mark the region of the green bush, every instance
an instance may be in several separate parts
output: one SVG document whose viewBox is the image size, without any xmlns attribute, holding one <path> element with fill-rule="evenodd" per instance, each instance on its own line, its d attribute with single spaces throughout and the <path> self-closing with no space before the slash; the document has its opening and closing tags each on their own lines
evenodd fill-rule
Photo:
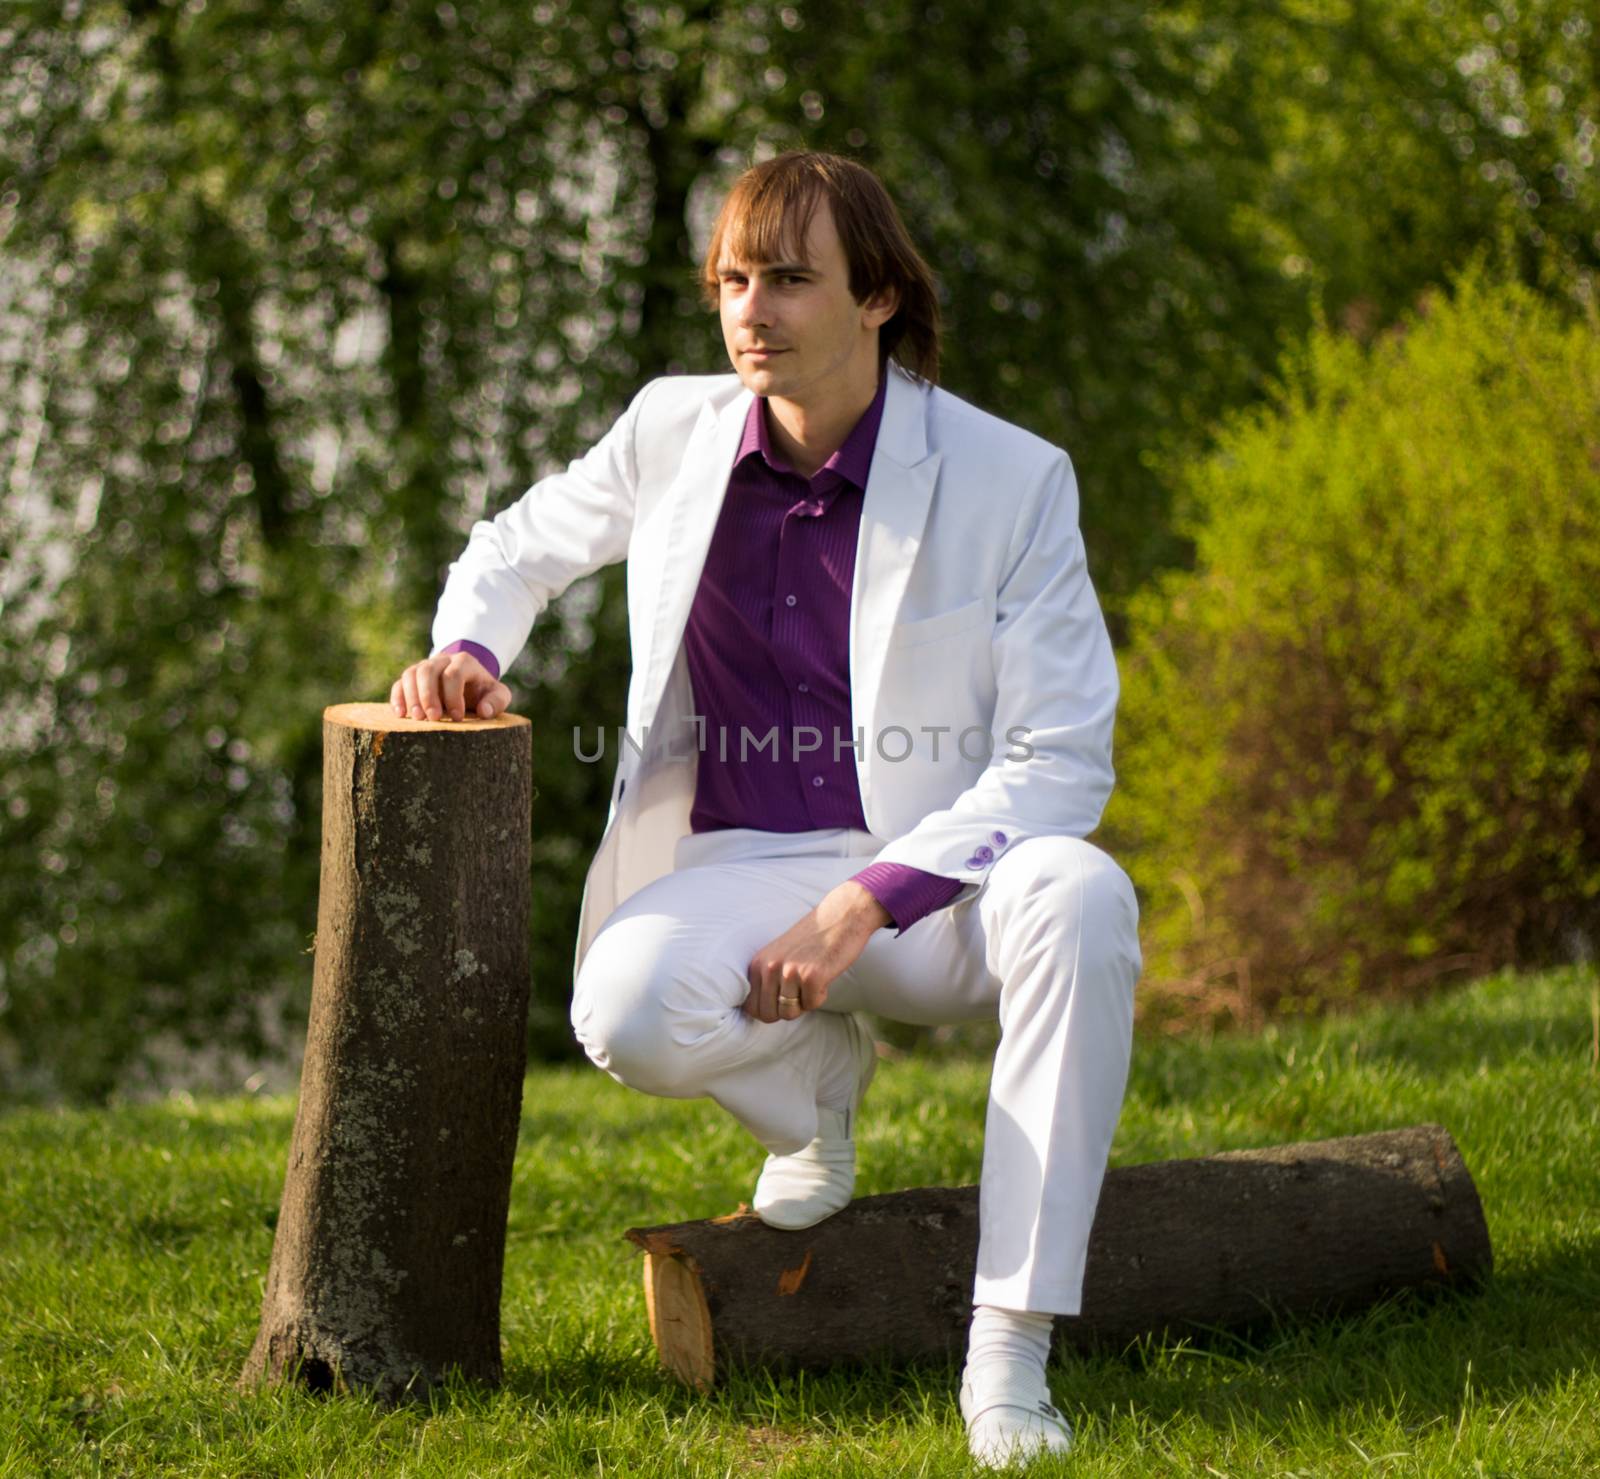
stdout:
<svg viewBox="0 0 1600 1479">
<path fill-rule="evenodd" d="M 1121 782 L 1107 815 L 1107 838 L 1125 859 L 1145 901 L 1148 1009 L 1171 1018 L 1307 1010 L 1362 993 L 1399 994 L 1445 976 L 1585 952 L 1600 914 L 1600 564 L 1600 335 L 1475 264 L 1368 350 L 1320 326 L 1289 362 L 1269 405 L 1227 423 L 1208 459 L 1175 472 L 1196 566 L 1168 577 L 1130 604 L 1118 753 Z"/>
</svg>

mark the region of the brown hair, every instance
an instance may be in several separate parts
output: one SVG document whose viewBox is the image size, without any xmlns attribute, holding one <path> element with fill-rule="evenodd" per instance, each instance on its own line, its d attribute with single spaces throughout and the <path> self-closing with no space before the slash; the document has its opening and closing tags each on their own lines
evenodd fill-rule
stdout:
<svg viewBox="0 0 1600 1479">
<path fill-rule="evenodd" d="M 898 310 L 879 330 L 880 363 L 892 354 L 905 369 L 930 384 L 937 382 L 940 345 L 940 320 L 934 275 L 913 244 L 893 201 L 877 176 L 864 165 L 834 154 L 791 150 L 747 169 L 734 183 L 717 216 L 701 271 L 701 291 L 708 308 L 720 305 L 718 264 L 725 247 L 736 260 L 757 264 L 781 260 L 790 246 L 803 243 L 819 199 L 827 198 L 849 268 L 848 290 L 859 304 L 889 287 L 897 292 Z"/>
</svg>

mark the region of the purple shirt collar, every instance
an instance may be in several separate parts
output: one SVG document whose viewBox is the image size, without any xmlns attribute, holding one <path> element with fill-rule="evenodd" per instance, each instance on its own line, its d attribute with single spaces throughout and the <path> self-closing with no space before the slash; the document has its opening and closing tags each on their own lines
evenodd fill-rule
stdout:
<svg viewBox="0 0 1600 1479">
<path fill-rule="evenodd" d="M 881 370 L 876 396 L 839 448 L 813 476 L 813 481 L 831 470 L 864 492 L 886 397 L 887 374 Z M 769 437 L 764 397 L 755 396 L 750 406 L 742 438 L 735 461 L 736 465 L 752 452 L 758 452 L 771 467 L 780 472 L 795 473 L 795 469 L 781 460 Z"/>
</svg>

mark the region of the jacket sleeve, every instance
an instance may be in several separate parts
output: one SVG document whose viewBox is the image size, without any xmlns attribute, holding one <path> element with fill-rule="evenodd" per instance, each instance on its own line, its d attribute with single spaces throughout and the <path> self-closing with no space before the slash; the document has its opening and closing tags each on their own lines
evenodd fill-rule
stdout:
<svg viewBox="0 0 1600 1479">
<path fill-rule="evenodd" d="M 1087 836 L 1098 824 L 1113 784 L 1112 733 L 1119 686 L 1110 640 L 1089 576 L 1078 524 L 1078 489 L 1069 457 L 1059 449 L 1019 511 L 999 584 L 993 641 L 996 681 L 992 758 L 973 784 L 889 843 L 875 857 L 874 862 L 903 863 L 981 887 L 995 859 L 1021 839 L 1034 835 Z"/>
<path fill-rule="evenodd" d="M 432 656 L 449 644 L 467 640 L 490 650 L 504 675 L 523 648 L 539 613 L 575 580 L 625 557 L 634 521 L 638 476 L 635 440 L 640 409 L 651 387 L 642 388 L 613 426 L 587 454 L 532 485 L 518 500 L 492 518 L 473 523 L 463 554 L 450 565 L 432 625 Z"/>
</svg>

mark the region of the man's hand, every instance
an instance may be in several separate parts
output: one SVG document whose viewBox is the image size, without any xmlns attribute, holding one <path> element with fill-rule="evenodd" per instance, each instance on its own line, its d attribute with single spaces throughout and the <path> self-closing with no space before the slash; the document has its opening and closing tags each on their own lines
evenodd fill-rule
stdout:
<svg viewBox="0 0 1600 1479">
<path fill-rule="evenodd" d="M 407 667 L 391 688 L 390 703 L 398 715 L 416 720 L 464 719 L 470 708 L 475 718 L 492 719 L 508 707 L 512 697 L 508 686 L 496 679 L 472 654 L 460 651 L 428 658 Z"/>
<path fill-rule="evenodd" d="M 767 1023 L 796 1018 L 803 1012 L 823 1006 L 831 983 L 857 960 L 873 932 L 892 921 L 890 914 L 865 887 L 849 879 L 828 893 L 820 903 L 786 932 L 754 954 L 746 970 L 751 989 L 742 1008 L 748 1015 Z"/>
</svg>

